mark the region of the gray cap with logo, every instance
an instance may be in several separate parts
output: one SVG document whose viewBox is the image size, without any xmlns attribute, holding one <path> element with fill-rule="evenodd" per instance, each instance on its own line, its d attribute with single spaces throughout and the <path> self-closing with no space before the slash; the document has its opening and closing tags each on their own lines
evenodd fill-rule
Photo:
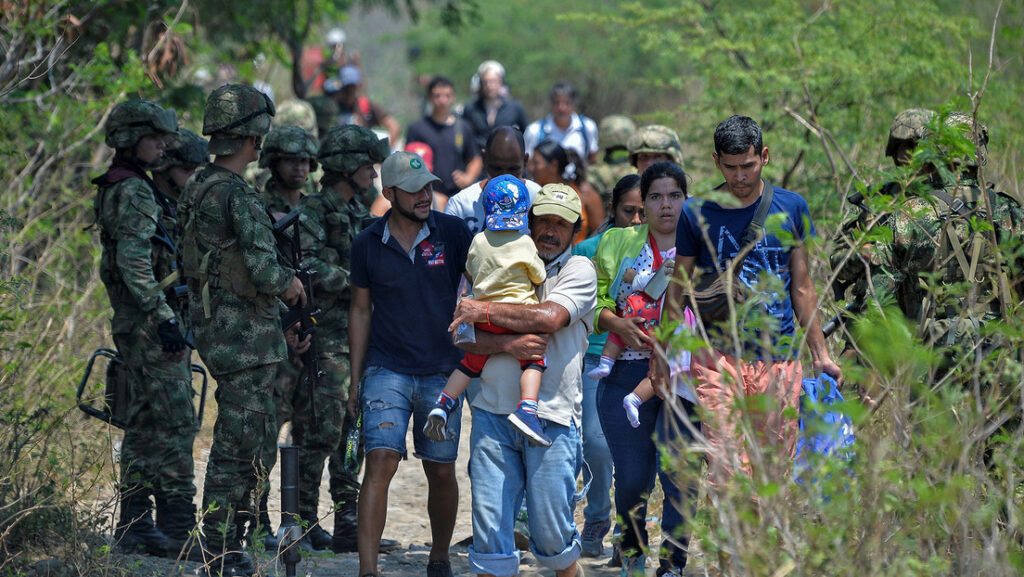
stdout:
<svg viewBox="0 0 1024 577">
<path fill-rule="evenodd" d="M 381 172 L 382 186 L 386 188 L 396 187 L 407 192 L 418 192 L 428 184 L 442 181 L 428 170 L 424 161 L 419 155 L 405 151 L 399 151 L 390 155 L 382 164 Z"/>
</svg>

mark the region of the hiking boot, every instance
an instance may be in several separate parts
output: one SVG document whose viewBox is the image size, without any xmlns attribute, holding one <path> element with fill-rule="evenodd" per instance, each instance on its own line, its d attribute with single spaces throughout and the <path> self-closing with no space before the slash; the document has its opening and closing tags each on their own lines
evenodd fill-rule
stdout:
<svg viewBox="0 0 1024 577">
<path fill-rule="evenodd" d="M 450 561 L 448 560 L 436 560 L 432 561 L 429 561 L 427 567 L 427 577 L 453 577 L 453 573 Z"/>
<path fill-rule="evenodd" d="M 518 407 L 515 412 L 511 413 L 508 417 L 508 419 L 518 431 L 528 438 L 531 443 L 545 447 L 551 446 L 552 441 L 545 433 L 542 425 L 536 414 L 525 411 L 522 407 Z"/>
<path fill-rule="evenodd" d="M 145 553 L 150 555 L 162 557 L 166 555 L 170 545 L 168 539 L 155 525 L 152 516 L 152 503 L 148 495 L 135 491 L 128 496 L 122 496 L 120 516 L 114 535 L 116 549 L 124 553 Z"/>
<path fill-rule="evenodd" d="M 597 557 L 603 554 L 603 538 L 611 529 L 611 519 L 605 519 L 601 521 L 585 523 L 581 536 L 582 557 Z"/>
</svg>

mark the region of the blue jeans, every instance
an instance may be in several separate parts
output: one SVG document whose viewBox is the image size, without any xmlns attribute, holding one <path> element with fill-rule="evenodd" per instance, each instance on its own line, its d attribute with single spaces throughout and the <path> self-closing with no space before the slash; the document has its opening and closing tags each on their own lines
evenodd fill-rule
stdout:
<svg viewBox="0 0 1024 577">
<path fill-rule="evenodd" d="M 663 536 L 671 536 L 684 547 L 688 545 L 689 530 L 685 525 L 684 518 L 677 507 L 688 508 L 688 518 L 692 518 L 696 508 L 697 486 L 678 487 L 662 467 L 661 451 L 691 440 L 691 435 L 681 422 L 671 422 L 678 418 L 664 401 L 655 397 L 641 405 L 639 412 L 640 426 L 634 429 L 627 420 L 622 401 L 648 373 L 649 360 L 618 360 L 609 376 L 602 380 L 598 393 L 598 410 L 614 464 L 615 508 L 623 518 L 621 548 L 623 552 L 643 552 L 648 546 L 648 535 L 646 529 L 647 498 L 654 487 L 656 475 L 660 479 L 664 493 L 664 500 L 661 527 Z M 663 540 L 663 547 L 666 551 L 661 564 L 679 568 L 686 565 L 686 551 Z M 693 403 L 678 398 L 692 422 L 696 422 Z M 669 462 L 681 463 L 681 459 L 669 458 Z M 627 512 L 633 513 L 626 519 Z"/>
<path fill-rule="evenodd" d="M 582 447 L 579 431 L 575 425 L 565 426 L 542 420 L 546 434 L 553 440 L 550 447 L 533 446 L 514 428 L 505 415 L 494 414 L 476 407 L 472 415 L 470 470 L 472 498 L 473 540 L 469 553 L 470 573 L 505 577 L 519 574 L 519 554 L 514 541 L 514 524 L 525 494 L 531 550 L 540 564 L 556 571 L 570 567 L 581 555 L 581 547 L 574 519 L 575 506 L 582 496 L 577 490 L 576 480 L 582 466 Z"/>
<path fill-rule="evenodd" d="M 586 524 L 601 522 L 610 518 L 611 512 L 611 500 L 610 491 L 612 483 L 613 466 L 611 453 L 600 422 L 597 403 L 599 380 L 587 378 L 586 373 L 596 367 L 600 361 L 600 355 L 587 354 L 584 361 L 583 376 L 582 424 L 583 446 L 583 456 L 592 474 L 586 505 L 583 511 Z"/>
<path fill-rule="evenodd" d="M 406 457 L 406 437 L 410 420 L 413 424 L 414 456 L 424 460 L 441 463 L 452 463 L 456 461 L 461 427 L 461 403 L 451 412 L 446 426 L 450 439 L 443 442 L 437 442 L 428 438 L 423 432 L 429 413 L 436 405 L 437 400 L 448 379 L 448 374 L 409 375 L 394 372 L 379 366 L 367 367 L 364 377 L 361 402 L 363 413 L 364 446 L 366 454 L 376 449 L 389 449 Z"/>
</svg>

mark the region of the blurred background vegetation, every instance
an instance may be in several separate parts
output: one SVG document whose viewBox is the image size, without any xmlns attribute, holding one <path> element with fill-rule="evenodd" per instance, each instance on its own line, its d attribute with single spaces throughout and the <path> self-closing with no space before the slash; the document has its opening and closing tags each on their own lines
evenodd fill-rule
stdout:
<svg viewBox="0 0 1024 577">
<path fill-rule="evenodd" d="M 0 0 L 0 309 L 0 499 L 0 571 L 15 575 L 41 552 L 74 557 L 82 574 L 105 550 L 87 537 L 102 521 L 89 506 L 111 487 L 113 434 L 76 410 L 73 391 L 90 351 L 109 342 L 108 304 L 97 273 L 100 247 L 93 223 L 91 179 L 103 171 L 113 152 L 102 144 L 102 125 L 112 106 L 124 98 L 145 97 L 176 108 L 183 125 L 199 131 L 204 97 L 223 78 L 270 84 L 279 103 L 291 96 L 295 55 L 321 44 L 328 28 L 344 27 L 349 49 L 360 53 L 367 93 L 407 125 L 419 116 L 421 92 L 416 76 L 442 74 L 454 79 L 459 100 L 469 102 L 469 80 L 482 60 L 497 59 L 506 66 L 511 96 L 522 101 L 532 119 L 546 113 L 548 88 L 564 78 L 580 89 L 579 110 L 597 120 L 610 113 L 628 114 L 641 124 L 658 122 L 675 128 L 683 141 L 686 169 L 698 194 L 718 184 L 710 158 L 713 127 L 732 113 L 748 114 L 761 122 L 773 157 L 765 176 L 807 196 L 821 235 L 827 238 L 845 214 L 847 193 L 879 182 L 889 124 L 897 112 L 912 107 L 976 109 L 992 135 L 985 180 L 1019 199 L 1024 171 L 1024 109 L 1019 105 L 1024 81 L 1024 5 L 986 0 L 854 1 L 794 0 L 754 3 L 731 0 L 563 1 L 423 0 L 252 0 L 242 7 L 217 0 Z M 988 512 L 979 522 L 994 527 L 999 516 L 958 490 L 930 493 L 932 501 L 915 508 L 913 494 L 886 489 L 902 474 L 893 452 L 878 451 L 879 466 L 863 476 L 877 500 L 841 502 L 850 516 L 876 506 L 861 532 L 836 534 L 817 554 L 869 555 L 894 546 L 901 561 L 871 574 L 942 574 L 964 567 L 941 560 L 993 546 L 996 531 L 982 538 L 950 518 Z M 984 574 L 1020 574 L 1024 569 L 1017 544 L 1002 534 Z M 947 465 L 939 459 L 915 461 L 929 475 Z M 816 258 L 817 278 L 827 279 L 826 259 Z M 902 521 L 926 528 L 912 539 Z M 938 428 L 922 442 L 943 444 Z M 898 528 L 897 541 L 875 531 Z M 940 542 L 927 535 L 943 532 L 956 535 Z M 714 526 L 707 539 L 727 539 Z M 1006 478 L 1023 473 L 1011 465 Z M 1013 490 L 999 494 L 1012 502 Z"/>
</svg>

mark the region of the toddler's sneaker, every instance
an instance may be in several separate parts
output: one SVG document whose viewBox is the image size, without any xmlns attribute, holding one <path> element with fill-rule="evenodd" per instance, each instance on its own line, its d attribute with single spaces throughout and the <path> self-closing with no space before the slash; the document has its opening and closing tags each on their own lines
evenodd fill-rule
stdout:
<svg viewBox="0 0 1024 577">
<path fill-rule="evenodd" d="M 509 421 L 524 435 L 534 444 L 546 447 L 551 445 L 552 441 L 545 433 L 539 419 L 536 414 L 524 410 L 521 405 L 513 413 L 508 416 Z"/>
<path fill-rule="evenodd" d="M 423 433 L 430 439 L 437 442 L 443 442 L 449 440 L 446 428 L 447 421 L 450 413 L 457 406 L 457 400 L 450 397 L 443 392 L 439 397 L 437 406 L 429 413 L 426 425 L 424 426 Z"/>
</svg>

